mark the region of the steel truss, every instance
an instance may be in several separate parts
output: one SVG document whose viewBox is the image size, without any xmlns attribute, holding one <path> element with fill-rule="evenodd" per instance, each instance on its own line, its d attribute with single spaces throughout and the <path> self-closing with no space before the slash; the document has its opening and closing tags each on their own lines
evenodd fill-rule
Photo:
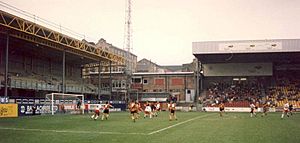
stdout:
<svg viewBox="0 0 300 143">
<path fill-rule="evenodd" d="M 111 61 L 116 64 L 124 65 L 125 61 L 124 57 L 114 54 L 99 48 L 97 48 L 93 45 L 87 42 L 78 40 L 45 27 L 24 19 L 0 10 L 0 32 L 6 34 L 7 32 L 10 36 L 43 45 L 59 50 L 65 50 L 68 52 L 72 53 L 92 59 L 96 61 L 100 61 L 107 62 Z"/>
</svg>

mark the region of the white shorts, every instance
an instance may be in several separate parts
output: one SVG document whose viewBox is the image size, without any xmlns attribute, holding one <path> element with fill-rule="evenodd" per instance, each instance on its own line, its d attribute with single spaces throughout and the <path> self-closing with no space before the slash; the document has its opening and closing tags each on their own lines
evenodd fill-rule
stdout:
<svg viewBox="0 0 300 143">
<path fill-rule="evenodd" d="M 148 105 L 145 109 L 146 112 L 151 112 L 151 107 L 149 106 Z"/>
</svg>

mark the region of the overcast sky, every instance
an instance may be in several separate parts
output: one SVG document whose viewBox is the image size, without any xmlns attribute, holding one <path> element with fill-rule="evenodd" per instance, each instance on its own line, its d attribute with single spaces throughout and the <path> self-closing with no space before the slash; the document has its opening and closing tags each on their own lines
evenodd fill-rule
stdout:
<svg viewBox="0 0 300 143">
<path fill-rule="evenodd" d="M 192 42 L 203 41 L 238 40 L 273 39 L 296 39 L 300 38 L 300 0 L 132 0 L 132 27 L 133 53 L 137 55 L 139 60 L 145 58 L 150 60 L 160 65 L 178 65 L 191 62 L 194 57 L 192 54 Z M 99 38 L 104 38 L 107 42 L 112 44 L 123 49 L 124 37 L 125 9 L 125 0 L 1 0 L 1 1 L 28 12 L 73 30 L 86 36 L 90 41 L 97 42 Z M 6 9 L 0 6 L 1 9 Z"/>
</svg>

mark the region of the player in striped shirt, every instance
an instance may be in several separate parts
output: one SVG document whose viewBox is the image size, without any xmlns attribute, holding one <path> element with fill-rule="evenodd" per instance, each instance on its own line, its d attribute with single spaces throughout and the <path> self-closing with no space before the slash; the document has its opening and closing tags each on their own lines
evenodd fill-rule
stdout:
<svg viewBox="0 0 300 143">
<path fill-rule="evenodd" d="M 113 108 L 113 106 L 108 103 L 110 102 L 106 102 L 106 103 L 103 108 L 104 108 L 102 116 L 102 120 L 104 120 L 104 118 L 107 120 L 109 116 L 109 108 Z"/>
<path fill-rule="evenodd" d="M 138 117 L 137 118 L 138 110 L 138 103 L 137 103 L 133 100 L 128 106 L 130 107 L 128 107 L 131 114 L 131 117 L 133 121 L 134 123 Z"/>
<path fill-rule="evenodd" d="M 169 111 L 170 112 L 169 117 L 169 121 L 171 121 L 173 119 L 177 120 L 177 118 L 175 113 L 176 107 L 175 109 L 176 105 L 175 103 L 171 101 L 168 105 Z"/>
</svg>

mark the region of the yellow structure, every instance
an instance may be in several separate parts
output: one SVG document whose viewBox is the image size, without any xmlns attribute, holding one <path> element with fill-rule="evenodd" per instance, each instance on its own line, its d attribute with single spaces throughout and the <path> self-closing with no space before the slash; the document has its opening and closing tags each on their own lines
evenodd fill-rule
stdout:
<svg viewBox="0 0 300 143">
<path fill-rule="evenodd" d="M 53 48 L 59 50 L 65 50 L 68 52 L 92 59 L 96 61 L 112 61 L 113 63 L 117 63 L 123 65 L 125 64 L 125 59 L 122 57 L 105 50 L 97 47 L 85 41 L 81 41 L 50 29 L 32 22 L 0 10 L 0 32 L 6 34 L 13 37 L 19 38 L 24 40 Z"/>
</svg>

